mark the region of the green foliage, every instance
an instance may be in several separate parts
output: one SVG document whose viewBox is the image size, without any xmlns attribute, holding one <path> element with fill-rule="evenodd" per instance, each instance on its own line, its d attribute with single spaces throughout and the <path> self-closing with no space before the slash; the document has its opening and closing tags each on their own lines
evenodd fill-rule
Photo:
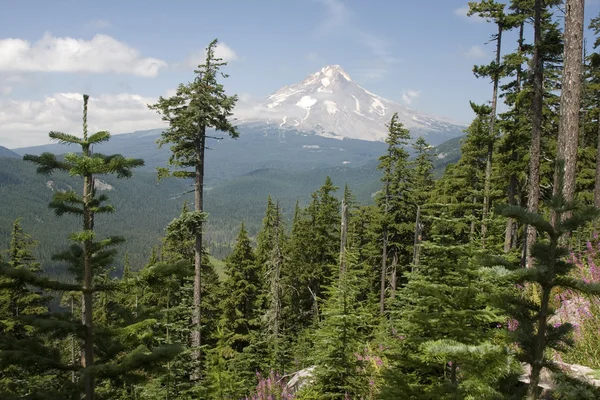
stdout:
<svg viewBox="0 0 600 400">
<path fill-rule="evenodd" d="M 180 167 L 194 167 L 198 165 L 198 157 L 205 152 L 206 128 L 213 128 L 218 131 L 226 132 L 235 139 L 239 134 L 234 126 L 228 121 L 237 100 L 237 96 L 226 96 L 223 85 L 218 82 L 219 76 L 228 77 L 220 72 L 220 68 L 228 64 L 215 56 L 215 49 L 218 42 L 215 38 L 207 47 L 206 62 L 193 71 L 196 75 L 193 81 L 186 85 L 180 83 L 174 96 L 168 98 L 160 97 L 157 103 L 148 107 L 161 115 L 163 120 L 169 123 L 169 128 L 162 133 L 159 145 L 171 144 L 171 150 L 170 165 Z M 176 177 L 183 178 L 194 177 L 195 173 L 184 171 L 175 171 Z M 168 173 L 164 168 L 159 170 L 159 177 L 165 177 Z"/>
<path fill-rule="evenodd" d="M 370 314 L 359 299 L 359 282 L 360 277 L 356 262 L 356 256 L 349 251 L 346 255 L 347 261 L 347 272 L 340 275 L 339 280 L 327 289 L 328 299 L 323 306 L 322 321 L 315 333 L 315 346 L 312 358 L 317 367 L 315 368 L 316 388 L 320 398 L 331 399 L 360 398 L 369 393 L 369 378 L 360 372 L 366 361 L 357 357 L 367 343 L 370 321 Z"/>
<path fill-rule="evenodd" d="M 258 306 L 266 310 L 261 318 L 262 334 L 267 343 L 269 365 L 270 369 L 284 371 L 289 356 L 282 345 L 282 305 L 284 289 L 282 282 L 282 271 L 285 261 L 284 251 L 286 244 L 286 236 L 280 208 L 279 201 L 274 204 L 269 195 L 262 228 L 257 237 L 256 262 L 264 282 L 263 287 L 262 300 L 258 299 Z"/>
<path fill-rule="evenodd" d="M 474 245 L 457 243 L 454 233 L 455 220 L 443 212 L 435 218 L 431 230 L 432 238 L 423 244 L 424 253 L 419 267 L 413 272 L 407 274 L 407 284 L 399 291 L 390 319 L 389 355 L 393 364 L 386 374 L 386 384 L 383 391 L 383 398 L 394 398 L 405 392 L 405 398 L 492 398 L 498 395 L 497 386 L 498 380 L 507 374 L 508 359 L 506 351 L 502 345 L 491 344 L 497 332 L 489 328 L 502 319 L 498 310 L 490 306 L 492 285 L 488 283 L 476 258 L 477 253 Z"/>
<path fill-rule="evenodd" d="M 320 189 L 312 194 L 312 200 L 306 209 L 301 209 L 297 205 L 290 236 L 285 251 L 288 258 L 284 264 L 282 273 L 283 286 L 289 288 L 284 294 L 286 304 L 282 311 L 289 340 L 295 341 L 304 329 L 317 324 L 320 319 L 319 308 L 324 298 L 324 288 L 332 283 L 333 274 L 331 266 L 337 265 L 339 246 L 339 235 L 340 217 L 339 213 L 340 201 L 332 195 L 339 188 L 334 185 L 328 176 Z"/>
<path fill-rule="evenodd" d="M 379 158 L 380 162 L 377 168 L 383 171 L 382 181 L 384 185 L 374 200 L 379 212 L 376 229 L 383 242 L 382 261 L 382 269 L 385 262 L 386 271 L 382 271 L 386 276 L 382 276 L 382 280 L 387 277 L 388 264 L 392 264 L 390 278 L 392 293 L 398 285 L 399 279 L 412 260 L 412 238 L 414 234 L 414 224 L 417 206 L 412 191 L 414 183 L 414 170 L 410 168 L 409 155 L 405 148 L 410 140 L 410 132 L 399 122 L 397 113 L 395 113 L 387 126 L 389 131 L 386 140 L 388 147 L 387 152 Z M 421 167 L 427 168 L 422 159 Z M 380 291 L 384 290 L 383 286 Z"/>
<path fill-rule="evenodd" d="M 537 385 L 542 368 L 554 366 L 548 356 L 548 349 L 563 350 L 571 344 L 570 334 L 573 326 L 568 323 L 556 326 L 550 323 L 550 318 L 555 312 L 550 306 L 550 298 L 555 288 L 564 288 L 583 293 L 600 294 L 600 286 L 596 283 L 588 283 L 584 280 L 575 278 L 568 274 L 575 266 L 566 257 L 569 253 L 568 248 L 561 244 L 562 238 L 600 216 L 600 210 L 590 206 L 585 206 L 576 201 L 567 201 L 562 194 L 563 170 L 560 166 L 558 179 L 559 189 L 556 194 L 546 200 L 545 205 L 550 211 L 552 215 L 551 219 L 547 219 L 541 214 L 529 212 L 519 207 L 504 207 L 502 213 L 517 220 L 521 223 L 534 226 L 544 236 L 533 246 L 532 255 L 537 262 L 529 268 L 516 268 L 512 271 L 514 284 L 533 285 L 533 290 L 540 292 L 540 302 L 538 303 L 520 294 L 507 299 L 505 303 L 508 313 L 519 323 L 514 333 L 514 340 L 519 346 L 518 359 L 532 365 L 531 380 L 532 384 L 528 391 L 531 398 L 539 393 Z"/>
</svg>

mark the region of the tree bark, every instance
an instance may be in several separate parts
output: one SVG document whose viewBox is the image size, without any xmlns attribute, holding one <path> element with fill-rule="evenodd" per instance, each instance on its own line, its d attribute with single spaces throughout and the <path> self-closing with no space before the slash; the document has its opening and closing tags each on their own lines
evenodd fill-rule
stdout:
<svg viewBox="0 0 600 400">
<path fill-rule="evenodd" d="M 420 243 L 422 238 L 421 235 L 421 224 L 420 220 L 421 214 L 421 209 L 420 205 L 417 205 L 417 210 L 415 224 L 415 231 L 413 247 L 413 253 L 412 268 L 411 272 L 413 272 L 417 269 L 419 261 L 420 250 Z"/>
<path fill-rule="evenodd" d="M 200 371 L 201 355 L 200 347 L 202 343 L 201 336 L 202 311 L 201 307 L 202 291 L 202 224 L 196 228 L 195 234 L 194 255 L 194 277 L 193 298 L 192 333 L 191 338 L 193 353 L 193 358 L 196 363 L 196 368 L 192 376 L 193 380 L 200 379 L 201 375 Z M 195 211 L 199 212 L 203 212 L 203 192 L 206 128 L 201 126 L 201 131 L 196 146 L 196 164 L 195 168 L 194 201 Z"/>
<path fill-rule="evenodd" d="M 348 206 L 343 199 L 342 201 L 341 212 L 340 242 L 340 269 L 339 273 L 341 278 L 346 271 L 346 256 L 347 238 L 348 228 L 347 224 L 348 216 Z"/>
<path fill-rule="evenodd" d="M 495 127 L 497 108 L 498 89 L 500 73 L 501 44 L 503 29 L 503 25 L 498 23 L 497 43 L 495 64 L 496 70 L 494 71 L 493 84 L 493 90 L 489 128 L 489 132 L 485 176 L 483 210 L 481 230 L 482 238 L 482 244 L 485 248 L 485 242 L 487 231 L 487 218 L 489 213 L 491 200 L 490 199 L 492 165 L 492 161 L 495 138 Z"/>
<path fill-rule="evenodd" d="M 82 304 L 84 332 L 84 349 L 82 363 L 83 368 L 89 368 L 94 365 L 93 340 L 93 293 L 92 289 L 93 281 L 92 255 L 93 251 L 93 238 L 89 235 L 84 242 L 84 264 L 82 294 L 83 299 Z M 92 174 L 89 173 L 84 175 L 83 200 L 83 229 L 86 234 L 92 234 L 94 227 L 94 214 L 90 207 L 90 203 L 93 199 L 94 193 L 94 179 Z M 93 400 L 95 395 L 94 375 L 89 369 L 84 376 L 84 388 L 86 400 Z M 83 132 L 83 139 L 87 141 L 87 103 L 89 97 L 84 95 Z M 90 157 L 91 155 L 89 144 L 82 146 L 82 152 L 85 157 Z"/>
<path fill-rule="evenodd" d="M 385 291 L 386 285 L 387 265 L 388 237 L 387 220 L 389 209 L 390 186 L 390 182 L 386 180 L 385 187 L 385 208 L 384 212 L 383 235 L 383 239 L 382 260 L 380 280 L 380 314 L 384 316 L 385 308 Z M 390 159 L 391 157 L 391 149 L 390 151 Z"/>
<path fill-rule="evenodd" d="M 533 103 L 532 128 L 530 152 L 529 178 L 528 187 L 528 211 L 536 213 L 539 207 L 540 189 L 539 185 L 540 179 L 539 171 L 540 165 L 540 157 L 542 125 L 543 87 L 543 67 L 541 51 L 542 38 L 541 25 L 542 0 L 535 0 L 534 15 L 534 44 L 533 67 Z M 527 226 L 527 247 L 525 253 L 525 263 L 528 268 L 533 264 L 533 259 L 531 255 L 532 248 L 535 243 L 537 234 L 535 226 Z"/>
<path fill-rule="evenodd" d="M 84 350 L 83 367 L 88 368 L 94 366 L 93 357 L 93 308 L 92 303 L 93 299 L 92 284 L 93 280 L 92 259 L 93 245 L 91 238 L 84 241 L 84 271 L 82 293 L 83 291 L 83 314 L 84 336 Z M 83 207 L 84 211 L 84 232 L 90 232 L 93 230 L 93 214 L 90 208 L 89 203 L 93 195 L 93 177 L 87 174 L 84 178 L 84 188 L 83 197 L 84 203 Z M 86 400 L 94 400 L 94 378 L 92 372 L 86 372 L 84 382 Z"/>
<path fill-rule="evenodd" d="M 387 261 L 387 250 L 388 240 L 387 227 L 384 226 L 383 240 L 382 259 L 380 281 L 380 314 L 384 316 L 385 308 L 385 291 L 386 283 Z"/>
<path fill-rule="evenodd" d="M 541 372 L 543 367 L 544 353 L 546 346 L 546 336 L 549 300 L 551 292 L 551 288 L 544 288 L 541 301 L 539 318 L 538 319 L 538 331 L 535 337 L 534 359 L 531 366 L 530 381 L 527 397 L 528 399 L 535 400 L 539 398 L 539 388 L 538 388 Z"/>
<path fill-rule="evenodd" d="M 517 240 L 517 227 L 514 218 L 508 218 L 505 232 L 504 251 L 507 253 L 515 247 Z M 518 183 L 517 177 L 513 172 L 509 178 L 508 197 L 508 204 L 512 206 L 517 204 L 516 195 L 517 197 Z M 519 28 L 518 51 L 520 55 L 523 50 L 524 28 L 524 23 L 521 23 Z M 516 79 L 516 94 L 518 95 L 521 90 L 521 73 L 522 75 L 521 65 L 517 66 Z M 515 163 L 518 159 L 518 153 L 516 148 L 513 148 L 511 154 L 511 160 Z M 519 103 L 517 99 L 515 103 L 515 110 L 516 118 L 519 118 Z"/>
<path fill-rule="evenodd" d="M 583 44 L 584 0 L 567 0 L 565 9 L 564 48 L 564 59 L 560 105 L 560 112 L 556 168 L 559 168 L 558 160 L 564 160 L 564 176 L 563 193 L 567 201 L 573 200 L 575 191 L 576 179 L 576 171 L 579 129 L 581 90 L 582 60 Z M 555 172 L 553 193 L 557 194 L 560 190 L 558 186 L 558 174 Z"/>
<path fill-rule="evenodd" d="M 274 267 L 271 292 L 273 297 L 272 301 L 273 307 L 273 323 L 272 330 L 273 334 L 276 360 L 279 360 L 279 335 L 281 315 L 281 269 L 283 257 L 280 245 L 280 212 L 279 201 L 276 202 L 276 215 L 274 229 L 275 235 L 274 239 L 275 241 L 274 246 L 275 258 L 273 263 Z"/>
<path fill-rule="evenodd" d="M 390 295 L 391 299 L 394 299 L 395 297 L 396 292 L 397 288 L 397 279 L 398 257 L 398 253 L 396 252 L 395 251 L 392 259 L 391 270 L 390 279 L 391 291 Z"/>
</svg>

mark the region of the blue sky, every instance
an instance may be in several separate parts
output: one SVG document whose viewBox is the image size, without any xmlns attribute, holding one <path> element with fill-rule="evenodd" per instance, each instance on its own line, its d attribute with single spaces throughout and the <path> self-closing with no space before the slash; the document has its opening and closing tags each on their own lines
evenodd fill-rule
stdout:
<svg viewBox="0 0 600 400">
<path fill-rule="evenodd" d="M 218 38 L 222 45 L 221 54 L 229 60 L 227 89 L 246 99 L 265 96 L 284 85 L 296 82 L 327 64 L 340 64 L 358 83 L 372 92 L 422 111 L 449 117 L 467 123 L 472 116 L 468 100 L 482 102 L 489 99 L 491 88 L 488 81 L 475 78 L 471 71 L 474 64 L 488 63 L 492 58 L 493 44 L 485 44 L 495 29 L 490 23 L 464 16 L 468 1 L 452 0 L 391 1 L 387 0 L 238 0 L 204 1 L 173 0 L 169 2 L 152 0 L 101 1 L 67 0 L 0 0 L 0 85 L 0 143 L 8 147 L 44 143 L 49 129 L 74 129 L 80 112 L 80 94 L 86 92 L 97 100 L 97 119 L 92 125 L 107 126 L 114 134 L 157 126 L 157 117 L 144 109 L 144 103 L 166 94 L 178 84 L 191 78 L 192 66 L 212 38 Z M 586 19 L 597 15 L 600 10 L 597 0 L 587 1 Z M 514 48 L 514 39 L 507 35 L 505 52 Z"/>
</svg>

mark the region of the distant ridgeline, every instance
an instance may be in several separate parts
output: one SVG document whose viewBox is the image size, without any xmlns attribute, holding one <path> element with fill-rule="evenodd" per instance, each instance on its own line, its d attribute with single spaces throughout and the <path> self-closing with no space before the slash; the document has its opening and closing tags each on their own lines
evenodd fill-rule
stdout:
<svg viewBox="0 0 600 400">
<path fill-rule="evenodd" d="M 348 139 L 340 140 L 265 127 L 244 129 L 238 140 L 212 141 L 209 145 L 212 150 L 207 153 L 207 185 L 205 189 L 205 206 L 210 215 L 206 227 L 206 243 L 212 255 L 220 259 L 230 252 L 240 221 L 244 221 L 251 237 L 255 236 L 261 224 L 268 194 L 280 200 L 287 223 L 289 228 L 296 200 L 303 206 L 309 202 L 311 193 L 320 187 L 327 176 L 331 177 L 335 185 L 343 188 L 347 183 L 362 204 L 371 204 L 375 192 L 380 189 L 380 172 L 376 167 L 378 158 L 385 150 L 385 143 Z M 108 153 L 120 152 L 126 156 L 145 159 L 146 166 L 135 172 L 131 179 L 121 180 L 99 176 L 98 189 L 110 191 L 111 200 L 117 209 L 117 213 L 105 216 L 98 224 L 99 233 L 103 233 L 103 226 L 111 226 L 112 233 L 126 237 L 127 241 L 119 250 L 122 258 L 127 252 L 134 267 L 139 268 L 147 261 L 152 245 L 158 245 L 167 224 L 178 215 L 184 200 L 193 201 L 189 182 L 173 179 L 157 181 L 155 167 L 164 166 L 168 155 L 168 148 L 157 149 L 156 142 L 161 130 L 152 130 L 113 136 L 109 144 L 97 147 L 97 151 Z M 14 151 L 0 147 L 0 194 L 4 204 L 0 211 L 0 248 L 7 248 L 11 223 L 20 215 L 23 219 L 23 227 L 40 242 L 36 255 L 43 260 L 47 270 L 53 271 L 57 266 L 49 260 L 49 256 L 67 244 L 66 233 L 73 230 L 76 222 L 68 218 L 57 219 L 47 205 L 53 192 L 74 185 L 74 179 L 62 174 L 45 177 L 36 174 L 33 166 L 21 160 L 21 156 Z M 457 138 L 439 146 L 439 153 L 448 156 L 436 159 L 436 169 L 441 173 L 447 161 L 455 161 L 454 155 L 459 154 Z M 64 147 L 52 144 L 27 148 L 16 149 L 20 154 L 65 151 Z M 341 197 L 343 190 L 336 194 Z"/>
</svg>

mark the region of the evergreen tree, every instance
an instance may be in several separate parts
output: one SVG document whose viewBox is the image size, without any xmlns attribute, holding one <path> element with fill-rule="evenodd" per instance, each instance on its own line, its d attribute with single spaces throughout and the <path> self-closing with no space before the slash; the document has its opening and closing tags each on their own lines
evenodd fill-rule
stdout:
<svg viewBox="0 0 600 400">
<path fill-rule="evenodd" d="M 433 166 L 433 161 L 434 155 L 432 151 L 433 147 L 429 145 L 423 137 L 419 137 L 412 146 L 416 153 L 413 163 L 414 167 L 414 196 L 416 203 L 422 205 L 428 200 L 434 185 Z"/>
<path fill-rule="evenodd" d="M 42 315 L 48 311 L 48 306 L 49 298 L 38 292 L 32 292 L 25 282 L 19 279 L 8 279 L 1 284 L 7 289 L 2 290 L 2 294 L 0 302 L 2 303 L 1 309 L 7 312 L 4 317 L 8 319 L 22 315 Z M 11 235 L 10 246 L 7 259 L 9 267 L 15 269 L 25 269 L 33 273 L 38 274 L 42 272 L 40 265 L 33 255 L 32 251 L 38 244 L 31 236 L 24 232 L 21 226 L 21 219 L 19 218 L 13 224 Z M 27 328 L 18 323 L 11 328 L 17 330 L 23 334 Z"/>
<path fill-rule="evenodd" d="M 555 288 L 566 288 L 582 293 L 600 293 L 600 289 L 597 284 L 589 283 L 569 276 L 569 271 L 575 266 L 568 260 L 569 249 L 559 244 L 562 237 L 574 231 L 600 216 L 600 210 L 590 206 L 583 206 L 576 201 L 568 201 L 562 192 L 564 173 L 563 165 L 557 167 L 559 191 L 546 201 L 545 205 L 555 216 L 550 222 L 540 214 L 527 211 L 520 207 L 505 207 L 502 213 L 534 227 L 545 236 L 545 240 L 540 240 L 533 246 L 531 254 L 537 262 L 526 268 L 521 268 L 508 262 L 503 262 L 503 264 L 514 269 L 513 276 L 515 284 L 525 284 L 534 285 L 541 293 L 540 303 L 536 303 L 522 295 L 507 299 L 505 303 L 508 313 L 519 323 L 514 333 L 514 340 L 519 346 L 520 350 L 517 355 L 520 361 L 531 364 L 530 385 L 528 391 L 528 399 L 539 399 L 539 389 L 538 385 L 542 368 L 554 365 L 547 355 L 547 349 L 562 349 L 569 344 L 569 334 L 572 329 L 571 324 L 555 325 L 548 323 L 554 312 L 550 306 L 550 299 Z M 569 217 L 563 218 L 566 213 Z"/>
<path fill-rule="evenodd" d="M 301 210 L 297 205 L 290 238 L 286 252 L 289 256 L 289 262 L 285 266 L 285 273 L 286 285 L 293 289 L 289 294 L 288 304 L 294 311 L 289 310 L 297 319 L 298 331 L 319 320 L 319 303 L 323 298 L 323 288 L 331 283 L 333 278 L 331 266 L 337 264 L 339 240 L 339 213 L 340 201 L 332 194 L 339 188 L 334 186 L 330 178 L 326 177 L 325 183 L 317 191 L 312 194 L 312 199 L 307 209 Z"/>
<path fill-rule="evenodd" d="M 423 239 L 424 232 L 429 228 L 425 225 L 424 215 L 427 212 L 423 208 L 430 200 L 435 183 L 433 173 L 433 164 L 432 160 L 433 156 L 432 147 L 427 143 L 423 137 L 419 137 L 413 145 L 416 155 L 414 162 L 414 183 L 413 196 L 417 206 L 417 211 L 415 221 L 415 230 L 413 248 L 412 268 L 417 267 L 420 257 L 420 244 Z"/>
<path fill-rule="evenodd" d="M 528 185 L 528 200 L 527 207 L 529 212 L 536 213 L 539 207 L 540 191 L 540 165 L 543 116 L 544 69 L 542 31 L 542 13 L 546 10 L 546 5 L 540 0 L 535 0 L 534 5 L 534 38 L 532 68 L 533 81 L 532 120 L 529 170 Z M 531 252 L 536 239 L 536 232 L 535 227 L 528 225 L 525 249 L 525 262 L 528 267 L 532 264 Z"/>
<path fill-rule="evenodd" d="M 523 95 L 523 82 L 526 77 L 523 65 L 528 61 L 526 51 L 529 47 L 525 42 L 525 23 L 527 16 L 527 11 L 520 8 L 518 3 L 513 2 L 510 6 L 512 19 L 519 30 L 517 41 L 517 49 L 512 53 L 503 56 L 504 74 L 509 81 L 500 86 L 505 104 L 510 108 L 504 113 L 500 114 L 499 127 L 502 135 L 498 146 L 499 170 L 500 181 L 509 183 L 506 188 L 507 204 L 512 205 L 521 204 L 526 198 L 524 191 L 526 176 L 527 161 L 525 157 L 528 152 L 530 122 L 527 113 L 527 108 L 523 104 L 526 99 Z M 514 220 L 508 218 L 506 228 L 503 252 L 508 252 L 517 246 L 518 230 Z"/>
<path fill-rule="evenodd" d="M 485 0 L 478 2 L 470 2 L 468 16 L 476 14 L 480 17 L 494 22 L 497 27 L 497 33 L 492 36 L 492 41 L 496 41 L 495 59 L 490 65 L 482 66 L 475 66 L 473 70 L 474 74 L 478 77 L 489 77 L 492 79 L 493 87 L 490 112 L 489 133 L 487 140 L 487 149 L 483 199 L 482 223 L 481 228 L 482 244 L 485 244 L 488 214 L 490 210 L 490 206 L 492 170 L 492 159 L 497 132 L 496 131 L 496 122 L 498 91 L 499 82 L 504 73 L 504 67 L 501 63 L 501 54 L 502 36 L 504 31 L 512 29 L 513 25 L 513 21 L 504 12 L 504 4 L 498 3 L 493 0 Z"/>
<path fill-rule="evenodd" d="M 228 119 L 231 115 L 238 97 L 225 95 L 224 86 L 218 82 L 218 76 L 228 77 L 219 70 L 228 63 L 215 56 L 215 50 L 218 42 L 215 38 L 206 49 L 206 61 L 194 71 L 196 75 L 194 81 L 186 85 L 180 83 L 174 96 L 167 98 L 160 97 L 157 103 L 149 107 L 162 115 L 163 120 L 169 123 L 169 128 L 162 134 L 159 145 L 170 144 L 172 153 L 169 161 L 169 165 L 182 169 L 171 173 L 165 169 L 159 170 L 159 178 L 171 175 L 180 178 L 194 178 L 194 212 L 188 212 L 183 220 L 193 232 L 195 237 L 194 250 L 195 254 L 194 297 L 192 320 L 195 328 L 192 332 L 192 345 L 195 350 L 193 357 L 200 362 L 202 311 L 201 302 L 202 290 L 202 225 L 206 216 L 203 212 L 203 194 L 206 139 L 212 137 L 207 135 L 207 130 L 213 128 L 217 131 L 227 132 L 233 138 L 238 138 L 238 132 Z M 199 368 L 195 378 L 201 377 Z"/>
<path fill-rule="evenodd" d="M 58 216 L 65 214 L 73 214 L 82 217 L 83 231 L 72 234 L 70 238 L 75 242 L 67 252 L 62 253 L 57 257 L 69 261 L 73 270 L 78 270 L 75 277 L 78 284 L 72 285 L 53 281 L 30 278 L 29 282 L 36 286 L 56 290 L 79 290 L 82 294 L 82 318 L 83 346 L 82 369 L 85 398 L 90 400 L 95 398 L 95 378 L 102 379 L 106 378 L 118 382 L 128 378 L 143 378 L 135 371 L 152 368 L 154 364 L 172 356 L 172 349 L 159 347 L 152 349 L 140 342 L 147 331 L 147 321 L 123 326 L 124 321 L 111 321 L 110 326 L 99 326 L 94 329 L 94 322 L 98 316 L 94 317 L 94 297 L 98 298 L 100 291 L 115 287 L 108 279 L 102 285 L 94 275 L 107 272 L 99 270 L 103 265 L 111 265 L 114 253 L 109 247 L 122 242 L 122 238 L 114 237 L 98 240 L 94 230 L 95 215 L 114 211 L 113 207 L 106 203 L 107 195 L 97 195 L 95 185 L 95 175 L 116 174 L 118 178 L 131 177 L 131 169 L 144 165 L 142 160 L 127 158 L 120 155 L 105 155 L 92 152 L 92 147 L 108 141 L 110 137 L 109 132 L 101 131 L 88 136 L 87 121 L 87 107 L 89 96 L 84 95 L 83 120 L 83 138 L 59 132 L 50 132 L 50 138 L 62 144 L 78 144 L 81 148 L 81 154 L 68 153 L 62 160 L 50 153 L 44 153 L 39 156 L 27 155 L 23 158 L 38 165 L 38 173 L 48 175 L 56 170 L 68 172 L 70 175 L 83 177 L 83 193 L 80 195 L 73 190 L 56 193 L 50 205 Z M 94 351 L 98 353 L 99 363 L 94 362 Z M 50 331 L 56 331 L 60 328 L 57 325 L 50 327 Z"/>
<path fill-rule="evenodd" d="M 454 238 L 456 223 L 445 211 L 435 217 L 431 232 L 432 239 L 425 242 L 422 262 L 416 270 L 408 273 L 408 283 L 399 291 L 397 300 L 391 312 L 389 354 L 392 364 L 386 374 L 386 382 L 382 398 L 433 399 L 496 398 L 498 380 L 506 373 L 507 355 L 503 346 L 494 345 L 490 342 L 496 333 L 488 327 L 499 318 L 498 310 L 490 306 L 489 290 L 494 286 L 486 282 L 482 271 L 475 258 L 475 245 L 471 243 L 462 244 Z"/>
<path fill-rule="evenodd" d="M 445 207 L 449 217 L 455 218 L 457 222 L 455 229 L 455 237 L 460 244 L 475 240 L 477 236 L 476 226 L 481 219 L 481 207 L 477 206 L 481 203 L 484 186 L 487 149 L 486 145 L 489 131 L 489 116 L 490 110 L 488 106 L 471 103 L 472 108 L 476 116 L 466 131 L 467 134 L 461 147 L 461 157 L 455 165 L 448 166 L 443 176 L 436 184 L 432 198 L 432 207 L 441 204 Z"/>
<path fill-rule="evenodd" d="M 412 246 L 406 244 L 411 243 L 415 211 L 410 192 L 411 188 L 413 171 L 409 169 L 409 155 L 405 148 L 410 140 L 410 132 L 399 122 L 397 113 L 394 113 L 388 125 L 388 134 L 386 141 L 388 146 L 386 154 L 379 158 L 380 163 L 378 169 L 383 171 L 382 180 L 384 184 L 383 191 L 376 197 L 376 203 L 380 211 L 381 236 L 383 241 L 383 247 L 381 261 L 380 284 L 380 313 L 384 314 L 387 283 L 389 278 L 391 285 L 391 292 L 395 291 L 397 286 L 398 266 L 409 265 Z M 391 257 L 391 267 L 388 266 L 388 261 Z M 388 268 L 392 270 L 388 279 Z"/>
<path fill-rule="evenodd" d="M 360 372 L 365 362 L 357 356 L 367 344 L 366 334 L 369 323 L 369 314 L 358 299 L 360 274 L 356 264 L 356 256 L 351 252 L 346 252 L 348 269 L 340 276 L 339 281 L 328 288 L 328 298 L 323 309 L 322 321 L 315 333 L 315 345 L 313 359 L 316 366 L 315 373 L 315 386 L 320 398 L 328 399 L 364 398 L 368 391 L 369 384 L 368 377 Z"/>
<path fill-rule="evenodd" d="M 268 345 L 269 366 L 283 373 L 286 363 L 281 339 L 282 323 L 282 309 L 283 295 L 282 270 L 285 259 L 284 250 L 286 241 L 279 201 L 274 203 L 269 195 L 267 203 L 267 207 L 262 227 L 257 237 L 256 260 L 258 268 L 265 279 L 265 284 L 263 289 L 265 301 L 261 306 L 266 308 L 262 318 L 263 334 Z"/>
<path fill-rule="evenodd" d="M 229 369 L 233 371 L 241 391 L 235 393 L 239 396 L 246 394 L 245 390 L 252 386 L 255 371 L 259 371 L 264 360 L 257 358 L 253 336 L 260 330 L 260 307 L 262 282 L 261 269 L 256 260 L 245 226 L 242 224 L 233 253 L 225 259 L 227 278 L 223 284 L 223 293 L 221 304 L 223 313 L 220 325 L 223 329 L 223 339 L 219 346 L 230 349 L 232 358 L 229 362 Z"/>
<path fill-rule="evenodd" d="M 26 277 L 29 273 L 39 276 L 42 271 L 32 252 L 37 244 L 21 227 L 21 220 L 17 219 L 13 224 L 9 249 L 7 253 L 7 264 L 0 262 L 0 397 L 8 399 L 27 398 L 37 399 L 48 398 L 53 399 L 68 398 L 75 393 L 68 381 L 68 373 L 60 368 L 60 355 L 56 347 L 48 345 L 48 337 L 29 319 L 43 316 L 48 313 L 48 305 L 51 299 L 38 291 L 34 291 L 28 284 Z M 14 274 L 4 274 L 10 271 L 17 272 Z"/>
<path fill-rule="evenodd" d="M 284 252 L 286 257 L 282 274 L 282 282 L 284 290 L 282 313 L 285 341 L 289 343 L 290 351 L 297 363 L 296 368 L 305 367 L 313 347 L 311 330 L 320 322 L 320 307 L 326 299 L 324 288 L 330 285 L 334 277 L 334 268 L 338 266 L 340 223 L 340 202 L 333 194 L 338 188 L 334 186 L 330 178 L 326 177 L 325 182 L 321 188 L 312 194 L 310 203 L 304 211 L 296 204 L 291 233 Z"/>
</svg>

